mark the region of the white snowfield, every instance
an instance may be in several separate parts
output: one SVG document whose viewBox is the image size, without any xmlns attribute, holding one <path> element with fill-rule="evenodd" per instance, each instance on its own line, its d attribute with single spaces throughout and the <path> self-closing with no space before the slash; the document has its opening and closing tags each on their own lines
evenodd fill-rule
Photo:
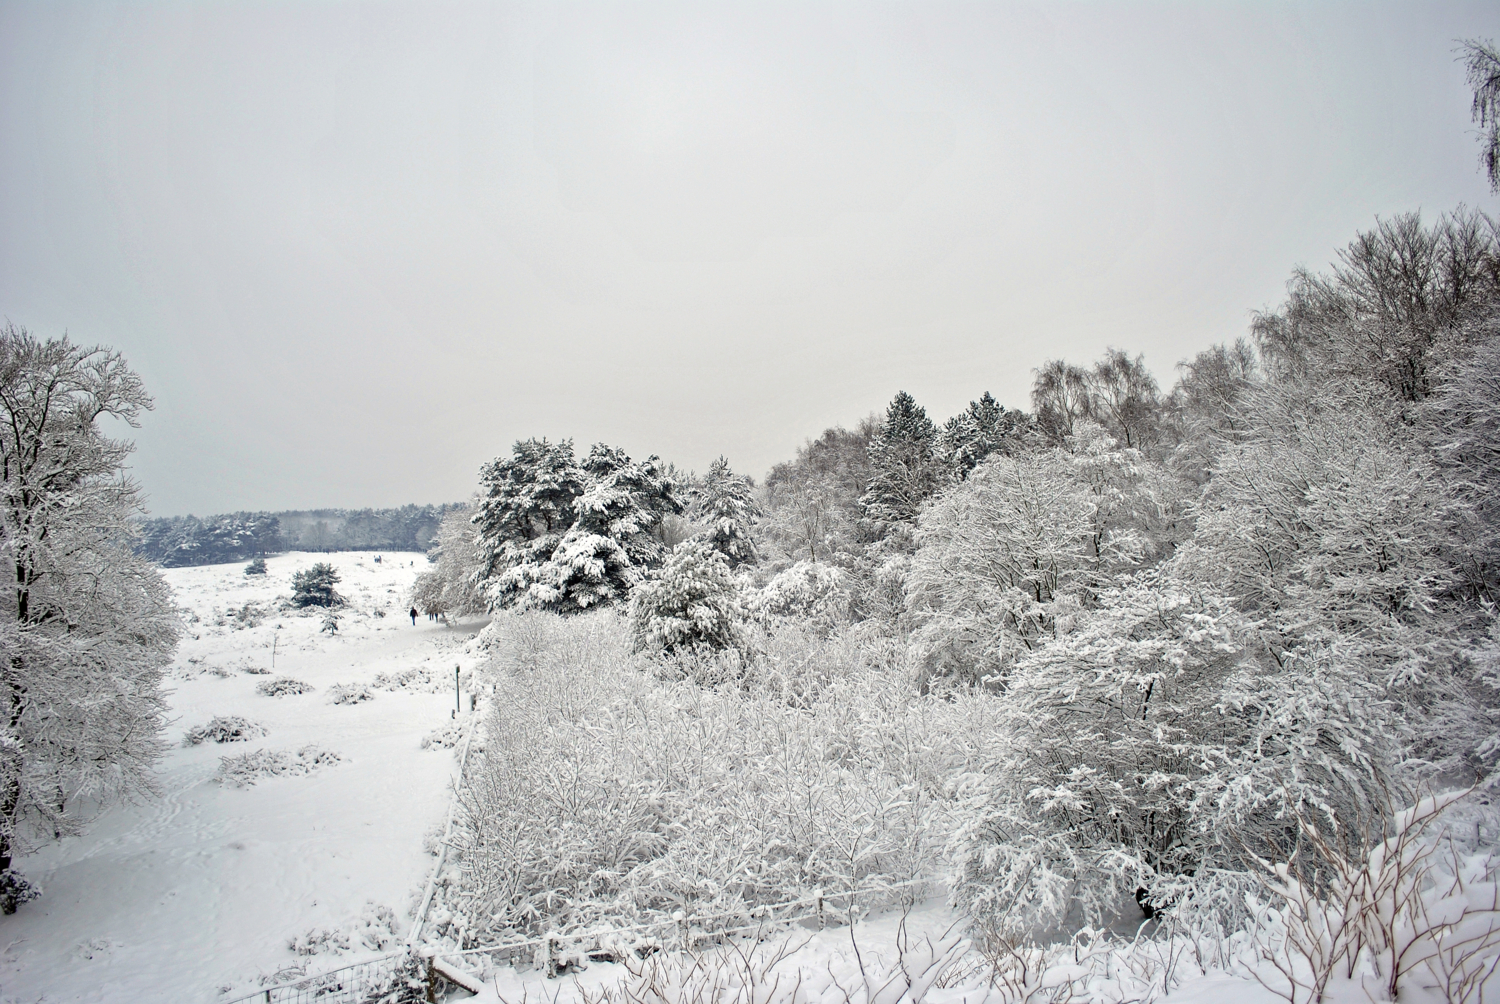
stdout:
<svg viewBox="0 0 1500 1004">
<path fill-rule="evenodd" d="M 288 941 L 320 928 L 349 938 L 351 952 L 369 952 L 360 940 L 361 919 L 379 914 L 368 903 L 394 911 L 394 935 L 404 937 L 433 860 L 423 839 L 445 819 L 455 761 L 452 749 L 422 749 L 422 738 L 451 721 L 455 665 L 471 668 L 479 657 L 464 647 L 484 621 L 449 626 L 407 616 L 409 586 L 428 561 L 418 553 L 333 553 L 293 553 L 269 559 L 266 576 L 246 577 L 243 563 L 167 570 L 186 624 L 167 687 L 173 720 L 164 737 L 172 744 L 161 764 L 159 801 L 109 810 L 80 837 L 68 838 L 18 860 L 18 868 L 44 895 L 0 921 L 0 1002 L 205 1002 L 221 999 L 221 987 L 248 994 L 262 976 L 309 961 L 288 948 Z M 261 750 L 294 752 L 312 743 L 340 760 L 303 775 L 261 777 L 245 788 L 215 781 L 221 758 Z M 325 633 L 323 614 L 279 610 L 295 572 L 321 560 L 334 565 L 349 605 L 341 609 L 337 634 Z M 329 702 L 333 684 L 371 684 L 377 674 L 424 668 L 446 684 L 437 693 L 372 689 L 373 699 L 347 705 Z M 245 741 L 182 746 L 183 732 L 230 714 L 264 725 L 267 734 Z M 282 675 L 316 687 L 309 693 L 272 697 L 256 693 L 257 685 Z"/>
</svg>

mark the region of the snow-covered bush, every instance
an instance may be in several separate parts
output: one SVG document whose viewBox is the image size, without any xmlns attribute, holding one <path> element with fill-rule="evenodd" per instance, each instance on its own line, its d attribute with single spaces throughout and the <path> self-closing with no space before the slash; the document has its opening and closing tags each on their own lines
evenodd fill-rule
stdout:
<svg viewBox="0 0 1500 1004">
<path fill-rule="evenodd" d="M 8 868 L 0 872 L 0 914 L 13 915 L 19 906 L 40 896 L 41 891 L 30 883 L 19 873 L 12 869 Z"/>
<path fill-rule="evenodd" d="M 190 746 L 210 742 L 220 743 L 250 740 L 267 734 L 265 727 L 242 717 L 232 716 L 216 716 L 205 725 L 196 726 L 188 730 L 184 736 L 183 745 Z"/>
<path fill-rule="evenodd" d="M 267 565 L 264 557 L 257 557 L 248 563 L 244 570 L 245 576 L 262 576 L 267 574 Z"/>
<path fill-rule="evenodd" d="M 1461 835 L 1469 826 L 1443 826 L 1449 809 L 1469 793 L 1458 791 L 1427 797 L 1391 817 L 1383 839 L 1351 841 L 1348 834 L 1298 815 L 1300 853 L 1289 860 L 1260 860 L 1264 892 L 1249 899 L 1255 914 L 1254 935 L 1259 954 L 1275 973 L 1251 970 L 1264 985 L 1293 1003 L 1321 1001 L 1338 983 L 1371 1000 L 1403 1000 L 1432 987 L 1448 1002 L 1483 1000 L 1500 987 L 1500 860 L 1492 847 L 1477 848 Z"/>
<path fill-rule="evenodd" d="M 417 666 L 392 673 L 378 672 L 373 679 L 371 685 L 375 689 L 432 693 L 442 690 L 452 684 L 440 674 L 435 674 L 429 667 Z"/>
<path fill-rule="evenodd" d="M 329 703 L 336 704 L 354 704 L 375 699 L 368 686 L 357 684 L 333 684 L 328 691 Z"/>
<path fill-rule="evenodd" d="M 658 574 L 638 586 L 631 600 L 630 613 L 634 643 L 640 651 L 671 653 L 700 647 L 715 650 L 742 648 L 741 613 L 737 585 L 724 555 L 706 542 L 694 538 L 677 545 Z"/>
<path fill-rule="evenodd" d="M 272 680 L 264 681 L 256 686 L 256 692 L 266 696 L 279 697 L 289 695 L 296 695 L 310 692 L 315 689 L 312 685 L 289 677 L 278 677 Z"/>
<path fill-rule="evenodd" d="M 451 721 L 433 730 L 420 741 L 420 749 L 450 749 L 455 747 L 462 741 L 463 733 L 463 724 L 456 721 Z"/>
<path fill-rule="evenodd" d="M 304 570 L 295 573 L 293 577 L 293 589 L 292 604 L 297 607 L 333 607 L 343 604 L 344 598 L 334 589 L 340 578 L 338 572 L 329 563 L 319 562 Z"/>
<path fill-rule="evenodd" d="M 367 901 L 358 920 L 346 927 L 334 928 L 313 928 L 295 937 L 288 939 L 287 946 L 295 955 L 312 956 L 326 954 L 344 954 L 355 951 L 387 951 L 399 945 L 401 940 L 396 931 L 397 919 L 391 907 Z"/>
<path fill-rule="evenodd" d="M 247 787 L 266 777 L 296 776 L 305 775 L 340 762 L 343 758 L 338 754 L 311 744 L 294 751 L 265 749 L 252 751 L 237 756 L 221 757 L 216 779 L 223 785 L 235 787 Z"/>
<path fill-rule="evenodd" d="M 443 894 L 460 935 L 483 939 L 511 927 L 529 930 L 669 918 L 673 912 L 748 911 L 754 904 L 780 902 L 822 887 L 833 891 L 853 884 L 877 890 L 859 908 L 879 907 L 881 885 L 930 869 L 948 828 L 945 783 L 987 730 L 986 708 L 967 696 L 949 702 L 917 698 L 905 677 L 884 671 L 884 655 L 854 659 L 799 710 L 773 694 L 735 687 L 716 690 L 657 678 L 654 664 L 632 655 L 621 617 L 604 612 L 584 618 L 548 618 L 526 655 L 496 683 L 507 699 L 496 702 L 487 720 L 484 755 L 470 757 L 456 836 L 464 879 Z M 942 735 L 941 745 L 920 738 Z"/>
<path fill-rule="evenodd" d="M 779 618 L 809 622 L 827 630 L 838 624 L 848 622 L 850 597 L 846 573 L 827 562 L 817 563 L 803 560 L 780 572 L 749 598 L 748 607 L 753 616 L 764 622 Z"/>
</svg>

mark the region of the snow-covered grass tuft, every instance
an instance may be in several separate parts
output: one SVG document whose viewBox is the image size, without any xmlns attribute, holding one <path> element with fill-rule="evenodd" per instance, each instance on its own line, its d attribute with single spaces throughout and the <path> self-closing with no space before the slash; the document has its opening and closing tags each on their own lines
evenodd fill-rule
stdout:
<svg viewBox="0 0 1500 1004">
<path fill-rule="evenodd" d="M 191 728 L 184 735 L 183 746 L 192 746 L 211 741 L 217 743 L 245 741 L 267 734 L 266 727 L 240 716 L 215 716 L 209 723 Z"/>
<path fill-rule="evenodd" d="M 262 778 L 305 775 L 342 761 L 342 756 L 311 744 L 294 751 L 262 749 L 235 756 L 222 757 L 217 777 L 221 784 L 236 787 L 248 787 Z"/>
<path fill-rule="evenodd" d="M 277 697 L 301 694 L 313 691 L 315 688 L 304 682 L 288 677 L 278 677 L 274 679 L 263 682 L 256 687 L 256 692 L 263 695 Z"/>
<path fill-rule="evenodd" d="M 295 955 L 312 956 L 327 954 L 342 954 L 355 951 L 386 951 L 394 948 L 402 941 L 397 932 L 397 917 L 390 907 L 367 901 L 359 919 L 352 924 L 337 928 L 313 928 L 287 941 L 287 946 Z"/>
<path fill-rule="evenodd" d="M 433 673 L 428 667 L 422 666 L 391 673 L 381 672 L 376 674 L 371 684 L 374 688 L 391 691 L 407 691 L 425 693 L 432 693 L 451 688 L 451 682 L 444 676 Z"/>
<path fill-rule="evenodd" d="M 360 684 L 334 684 L 328 689 L 329 702 L 333 704 L 354 704 L 375 699 L 374 695 L 368 687 Z"/>
<path fill-rule="evenodd" d="M 450 721 L 431 732 L 421 740 L 420 745 L 421 749 L 450 749 L 455 747 L 462 741 L 463 729 L 461 723 Z"/>
</svg>

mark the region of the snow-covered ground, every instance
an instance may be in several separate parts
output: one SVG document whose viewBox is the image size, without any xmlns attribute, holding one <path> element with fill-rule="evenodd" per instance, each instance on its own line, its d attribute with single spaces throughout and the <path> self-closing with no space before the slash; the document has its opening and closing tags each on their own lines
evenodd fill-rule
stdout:
<svg viewBox="0 0 1500 1004">
<path fill-rule="evenodd" d="M 248 992 L 257 976 L 300 963 L 287 941 L 315 929 L 351 931 L 381 906 L 394 911 L 396 935 L 404 936 L 433 859 L 424 849 L 424 837 L 445 820 L 455 759 L 451 750 L 421 748 L 422 738 L 451 720 L 454 666 L 471 667 L 479 657 L 464 647 L 483 621 L 450 626 L 407 617 L 405 600 L 415 575 L 428 564 L 422 554 L 354 553 L 323 555 L 293 553 L 269 559 L 267 576 L 246 577 L 240 564 L 166 570 L 187 623 L 170 678 L 171 746 L 161 764 L 161 799 L 108 811 L 82 836 L 63 840 L 19 860 L 16 867 L 45 893 L 0 922 L 0 1001 L 213 1001 L 225 985 Z M 342 757 L 338 763 L 304 776 L 269 777 L 241 789 L 214 780 L 221 757 L 257 750 L 294 750 L 313 743 Z M 348 599 L 335 634 L 323 632 L 323 615 L 278 610 L 279 601 L 290 596 L 292 574 L 318 561 L 329 561 L 343 577 L 337 588 Z M 327 694 L 334 683 L 370 684 L 376 675 L 423 667 L 444 684 L 437 693 L 372 689 L 374 700 L 334 705 Z M 181 746 L 184 731 L 222 715 L 240 715 L 264 726 L 267 734 L 247 742 Z M 313 685 L 310 693 L 278 697 L 257 694 L 256 685 L 284 674 Z"/>
</svg>

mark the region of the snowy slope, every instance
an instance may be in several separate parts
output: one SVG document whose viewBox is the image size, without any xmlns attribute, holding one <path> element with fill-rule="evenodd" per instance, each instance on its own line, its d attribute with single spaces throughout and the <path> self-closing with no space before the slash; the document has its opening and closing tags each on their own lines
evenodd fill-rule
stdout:
<svg viewBox="0 0 1500 1004">
<path fill-rule="evenodd" d="M 449 626 L 407 618 L 403 599 L 426 558 L 420 555 L 355 553 L 320 555 L 295 553 L 269 559 L 269 575 L 247 579 L 240 564 L 167 570 L 187 622 L 171 678 L 172 745 L 162 763 L 160 801 L 109 811 L 84 834 L 18 860 L 18 868 L 45 891 L 43 897 L 0 921 L 0 1001 L 211 1001 L 225 985 L 248 990 L 254 977 L 300 962 L 287 941 L 314 928 L 350 928 L 371 902 L 394 909 L 401 936 L 433 859 L 423 851 L 424 836 L 445 818 L 454 763 L 452 751 L 420 748 L 422 737 L 451 720 L 453 668 L 477 661 L 463 646 L 483 622 Z M 335 636 L 322 632 L 322 615 L 274 611 L 255 627 L 226 614 L 252 602 L 268 609 L 291 593 L 291 574 L 320 560 L 331 562 L 343 577 L 337 588 L 349 599 Z M 221 756 L 261 749 L 296 749 L 313 742 L 342 756 L 341 763 L 307 776 L 268 778 L 246 789 L 223 786 L 213 779 Z M 333 683 L 370 683 L 377 673 L 427 667 L 445 684 L 439 693 L 374 690 L 375 699 L 351 705 L 332 705 L 326 694 Z M 181 746 L 184 730 L 233 713 L 265 725 L 268 735 L 246 742 Z M 270 668 L 274 647 L 275 671 L 314 685 L 312 693 L 277 698 L 256 694 L 256 685 L 273 677 L 244 671 Z"/>
</svg>

